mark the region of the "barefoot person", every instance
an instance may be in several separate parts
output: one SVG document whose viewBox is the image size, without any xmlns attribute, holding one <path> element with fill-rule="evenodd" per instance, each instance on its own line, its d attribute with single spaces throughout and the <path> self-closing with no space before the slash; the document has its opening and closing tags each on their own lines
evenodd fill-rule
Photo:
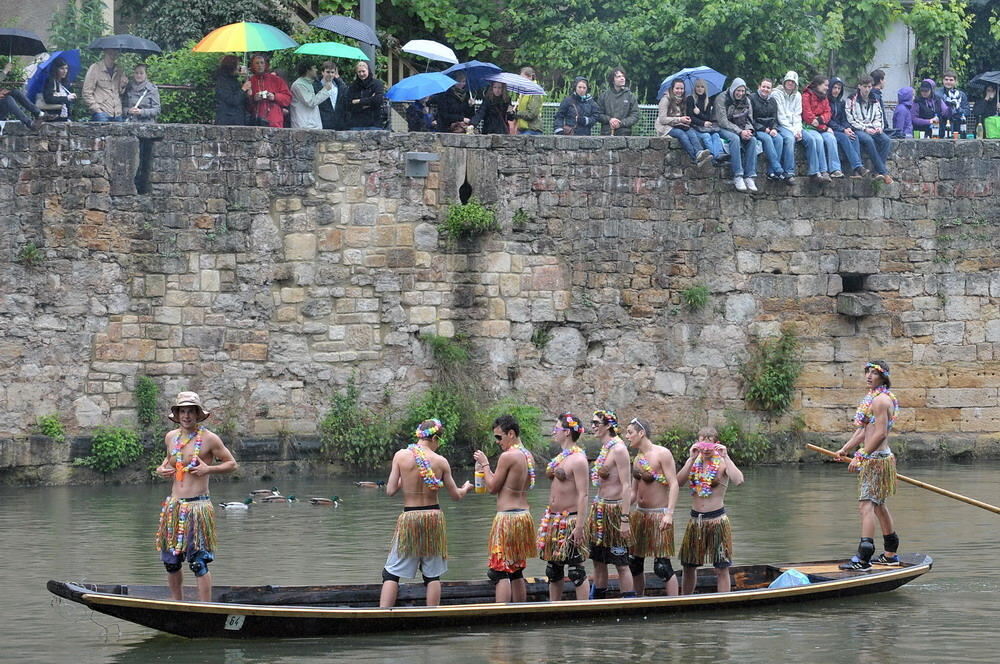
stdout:
<svg viewBox="0 0 1000 664">
<path fill-rule="evenodd" d="M 594 413 L 591 423 L 592 432 L 603 444 L 591 470 L 591 483 L 599 489 L 588 520 L 588 537 L 591 559 L 594 564 L 592 599 L 602 599 L 606 597 L 608 585 L 608 564 L 617 567 L 621 597 L 635 597 L 629 563 L 630 532 L 629 527 L 631 498 L 630 463 L 626 445 L 618 435 L 618 422 L 614 412 L 599 410 Z"/>
<path fill-rule="evenodd" d="M 568 567 L 568 576 L 576 588 L 576 599 L 587 599 L 589 591 L 584 563 L 586 552 L 586 540 L 584 528 L 587 519 L 588 501 L 588 462 L 585 454 L 577 442 L 584 430 L 581 422 L 571 412 L 560 415 L 552 432 L 552 441 L 561 447 L 561 452 L 548 463 L 545 474 L 552 480 L 549 501 L 539 527 L 537 543 L 540 558 L 547 562 L 546 573 L 549 583 L 550 601 L 561 601 Z"/>
<path fill-rule="evenodd" d="M 718 442 L 718 434 L 714 428 L 707 427 L 700 430 L 698 441 L 689 449 L 689 457 L 678 475 L 680 485 L 690 482 L 693 499 L 691 517 L 684 534 L 680 551 L 680 558 L 683 568 L 683 594 L 692 594 L 696 585 L 698 567 L 709 562 L 714 566 L 717 579 L 717 592 L 730 592 L 731 581 L 728 569 L 732 565 L 733 549 L 730 522 L 724 507 L 724 499 L 729 482 L 738 485 L 744 482 L 743 474 L 728 456 L 727 448 Z"/>
<path fill-rule="evenodd" d="M 896 467 L 895 458 L 888 444 L 888 435 L 897 417 L 899 406 L 897 399 L 890 390 L 891 383 L 888 362 L 878 360 L 865 364 L 865 376 L 869 391 L 860 403 L 854 418 L 855 432 L 837 454 L 844 455 L 860 445 L 863 447 L 855 453 L 849 467 L 852 472 L 859 472 L 860 493 L 859 498 L 859 510 L 861 517 L 861 538 L 857 553 L 846 563 L 839 566 L 843 569 L 870 569 L 875 548 L 874 541 L 876 521 L 879 525 L 883 536 L 884 552 L 873 562 L 883 565 L 899 565 L 898 551 L 899 539 L 895 532 L 893 519 L 885 504 L 887 498 L 896 491 Z"/>
<path fill-rule="evenodd" d="M 404 511 L 398 518 L 390 552 L 382 573 L 383 583 L 380 599 L 380 608 L 393 607 L 398 597 L 399 578 L 415 578 L 418 570 L 422 573 L 426 591 L 426 606 L 436 606 L 440 603 L 441 589 L 440 578 L 447 570 L 447 542 L 444 516 L 438 503 L 438 490 L 443 486 L 454 500 L 461 500 L 472 486 L 468 481 L 460 488 L 455 484 L 448 461 L 436 452 L 440 444 L 439 435 L 444 428 L 440 420 L 430 419 L 421 423 L 415 433 L 417 441 L 394 455 L 390 474 L 386 484 L 386 492 L 390 497 L 402 488 L 404 496 Z"/>
<path fill-rule="evenodd" d="M 630 516 L 632 546 L 629 564 L 636 595 L 642 597 L 645 589 L 644 565 L 646 557 L 653 557 L 653 573 L 665 581 L 666 594 L 678 595 L 678 581 L 671 564 L 670 556 L 674 555 L 674 539 L 673 518 L 679 490 L 674 459 L 668 448 L 652 444 L 648 422 L 635 418 L 626 428 L 625 435 L 631 447 L 638 451 L 632 470 L 632 493 L 635 498 L 635 505 Z"/>
<path fill-rule="evenodd" d="M 493 435 L 502 452 L 498 459 L 496 473 L 492 471 L 488 458 L 481 450 L 475 450 L 474 455 L 477 470 L 484 472 L 486 489 L 497 496 L 497 511 L 489 536 L 488 578 L 496 587 L 496 602 L 527 602 L 527 589 L 523 574 L 529 556 L 533 555 L 535 546 L 534 523 L 528 508 L 527 491 L 535 486 L 534 456 L 524 446 L 520 439 L 520 427 L 516 418 L 508 414 L 494 420 Z"/>
<path fill-rule="evenodd" d="M 181 426 L 166 434 L 164 441 L 167 453 L 156 472 L 159 476 L 173 479 L 171 494 L 162 504 L 156 540 L 156 545 L 167 572 L 168 584 L 173 600 L 183 600 L 181 564 L 186 560 L 196 578 L 199 601 L 212 600 L 212 578 L 207 565 L 213 561 L 216 547 L 216 534 L 214 510 L 209 494 L 209 474 L 230 473 L 238 467 L 231 453 L 218 436 L 200 424 L 211 415 L 203 408 L 200 396 L 193 392 L 181 392 L 177 396 L 168 417 Z"/>
</svg>

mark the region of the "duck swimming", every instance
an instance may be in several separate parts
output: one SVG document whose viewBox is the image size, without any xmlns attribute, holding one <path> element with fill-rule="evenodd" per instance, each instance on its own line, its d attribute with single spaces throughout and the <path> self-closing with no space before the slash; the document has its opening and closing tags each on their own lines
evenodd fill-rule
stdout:
<svg viewBox="0 0 1000 664">
<path fill-rule="evenodd" d="M 334 497 L 326 498 L 312 497 L 308 499 L 310 504 L 314 505 L 331 506 L 338 508 L 341 502 L 339 496 L 332 496 Z"/>
<path fill-rule="evenodd" d="M 385 481 L 359 481 L 354 483 L 356 487 L 369 488 L 377 488 L 385 486 Z"/>
<path fill-rule="evenodd" d="M 253 503 L 253 498 L 249 497 L 241 502 L 236 501 L 226 502 L 220 502 L 219 504 L 223 509 L 232 510 L 248 510 L 250 505 Z"/>
<path fill-rule="evenodd" d="M 297 502 L 297 498 L 293 495 L 283 496 L 279 494 L 274 495 L 266 496 L 262 498 L 261 502 L 268 503 L 288 503 Z"/>
<path fill-rule="evenodd" d="M 249 493 L 255 498 L 263 498 L 269 496 L 279 496 L 281 495 L 276 486 L 270 489 L 261 489 L 253 490 Z"/>
</svg>

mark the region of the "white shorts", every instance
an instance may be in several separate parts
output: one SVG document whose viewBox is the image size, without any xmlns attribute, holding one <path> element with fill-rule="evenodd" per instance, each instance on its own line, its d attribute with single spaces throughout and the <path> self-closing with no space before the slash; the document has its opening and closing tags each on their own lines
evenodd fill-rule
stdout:
<svg viewBox="0 0 1000 664">
<path fill-rule="evenodd" d="M 385 565 L 385 571 L 394 576 L 407 579 L 417 578 L 418 570 L 424 577 L 435 578 L 443 576 L 448 570 L 447 560 L 440 555 L 435 556 L 404 558 L 399 555 L 395 542 Z"/>
</svg>

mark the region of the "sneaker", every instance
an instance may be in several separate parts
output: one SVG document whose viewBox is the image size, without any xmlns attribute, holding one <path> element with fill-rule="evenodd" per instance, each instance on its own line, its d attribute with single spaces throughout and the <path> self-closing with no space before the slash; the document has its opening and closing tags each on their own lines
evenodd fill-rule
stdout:
<svg viewBox="0 0 1000 664">
<path fill-rule="evenodd" d="M 695 154 L 695 162 L 699 168 L 713 159 L 710 150 L 704 149 Z"/>
<path fill-rule="evenodd" d="M 854 558 L 838 566 L 839 569 L 852 571 L 859 570 L 868 570 L 872 568 L 871 563 L 862 561 L 854 557 Z"/>
<path fill-rule="evenodd" d="M 783 175 L 783 179 L 786 185 L 793 185 L 795 181 L 794 175 L 790 173 L 786 173 Z"/>
<path fill-rule="evenodd" d="M 31 131 L 37 131 L 43 126 L 44 122 L 43 118 L 40 116 L 32 120 L 30 127 Z"/>
<path fill-rule="evenodd" d="M 729 153 L 725 152 L 718 157 L 718 161 L 721 163 L 726 163 L 730 161 L 731 160 L 731 156 Z"/>
<path fill-rule="evenodd" d="M 873 564 L 885 566 L 901 566 L 901 562 L 898 555 L 888 556 L 884 552 L 877 557 L 877 558 L 873 560 Z"/>
<path fill-rule="evenodd" d="M 886 174 L 882 174 L 876 177 L 880 178 L 885 184 L 892 184 L 894 181 L 892 177 L 890 175 Z"/>
<path fill-rule="evenodd" d="M 747 190 L 751 192 L 757 192 L 758 190 L 755 184 L 754 177 L 748 177 L 750 178 L 745 177 L 743 180 Z"/>
<path fill-rule="evenodd" d="M 742 176 L 738 176 L 733 179 L 734 185 L 737 191 L 743 192 L 747 191 L 747 186 L 745 181 Z"/>
<path fill-rule="evenodd" d="M 782 181 L 784 178 L 782 174 L 774 173 L 767 173 L 767 180 L 774 182 Z"/>
<path fill-rule="evenodd" d="M 844 177 L 844 173 L 840 170 L 835 170 L 837 171 L 834 171 L 829 174 L 831 178 L 842 178 Z"/>
<path fill-rule="evenodd" d="M 870 170 L 866 168 L 862 166 L 854 169 L 853 177 L 864 177 L 870 174 Z"/>
<path fill-rule="evenodd" d="M 832 181 L 830 174 L 826 172 L 820 172 L 818 175 L 819 179 L 824 183 L 828 183 Z"/>
</svg>

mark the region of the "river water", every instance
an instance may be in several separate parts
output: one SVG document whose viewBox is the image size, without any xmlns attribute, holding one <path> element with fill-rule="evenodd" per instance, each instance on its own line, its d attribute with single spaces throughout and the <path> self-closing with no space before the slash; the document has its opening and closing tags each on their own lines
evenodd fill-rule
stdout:
<svg viewBox="0 0 1000 664">
<path fill-rule="evenodd" d="M 339 661 L 392 663 L 489 662 L 494 663 L 603 662 L 996 662 L 1000 631 L 1000 581 L 993 566 L 1000 550 L 1000 516 L 903 483 L 891 504 L 904 551 L 928 553 L 936 559 L 932 572 L 892 593 L 747 611 L 589 621 L 353 637 L 262 642 L 194 641 L 166 635 L 97 614 L 49 595 L 44 584 L 50 578 L 96 582 L 163 583 L 163 569 L 152 546 L 155 522 L 165 486 L 0 488 L 0 538 L 7 550 L 0 572 L 4 603 L 0 640 L 0 660 L 26 662 L 207 662 L 231 664 Z M 217 585 L 378 582 L 400 501 L 373 489 L 356 488 L 347 476 L 320 480 L 293 478 L 276 481 L 281 492 L 301 497 L 339 495 L 344 503 L 337 509 L 311 506 L 307 503 L 256 505 L 246 512 L 219 512 L 220 551 L 212 569 Z M 731 488 L 726 500 L 733 520 L 737 564 L 844 558 L 855 548 L 858 535 L 854 479 L 839 465 L 750 468 L 744 485 Z M 480 578 L 485 568 L 485 542 L 496 503 L 488 496 L 469 495 L 462 503 L 446 502 L 450 544 L 450 579 Z M 905 465 L 904 474 L 1000 505 L 999 462 L 971 465 Z M 214 499 L 239 500 L 257 486 L 242 482 L 215 482 Z M 534 516 L 540 516 L 548 492 L 544 478 L 531 497 Z M 544 564 L 531 560 L 527 573 L 543 576 Z M 689 504 L 682 490 L 679 513 Z"/>
</svg>

